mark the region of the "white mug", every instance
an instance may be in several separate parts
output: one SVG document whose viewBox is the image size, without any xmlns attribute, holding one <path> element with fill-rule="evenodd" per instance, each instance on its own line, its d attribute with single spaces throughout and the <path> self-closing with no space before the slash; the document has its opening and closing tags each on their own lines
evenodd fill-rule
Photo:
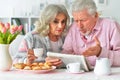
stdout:
<svg viewBox="0 0 120 80">
<path fill-rule="evenodd" d="M 43 48 L 37 48 L 33 49 L 34 51 L 34 55 L 37 57 L 42 57 L 43 53 Z"/>
<path fill-rule="evenodd" d="M 70 63 L 66 65 L 67 71 L 73 73 L 77 73 L 81 71 L 81 64 L 77 62 L 78 63 Z"/>
<path fill-rule="evenodd" d="M 94 69 L 94 73 L 97 75 L 107 75 L 111 74 L 111 69 L 110 60 L 107 58 L 101 58 L 97 60 L 96 61 L 95 68 Z"/>
</svg>

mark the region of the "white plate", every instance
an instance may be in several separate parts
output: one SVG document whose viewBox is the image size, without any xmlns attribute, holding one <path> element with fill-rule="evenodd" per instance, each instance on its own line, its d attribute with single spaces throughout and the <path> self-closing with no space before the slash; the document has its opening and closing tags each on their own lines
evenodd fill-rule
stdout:
<svg viewBox="0 0 120 80">
<path fill-rule="evenodd" d="M 66 71 L 67 73 L 71 73 L 76 74 L 84 73 L 85 71 L 84 70 L 80 70 L 80 72 L 71 72 L 67 70 Z"/>
<path fill-rule="evenodd" d="M 30 70 L 18 69 L 14 69 L 21 72 L 30 73 L 45 73 L 50 72 L 56 69 L 56 66 L 52 66 L 52 68 L 51 69 L 43 70 Z"/>
</svg>

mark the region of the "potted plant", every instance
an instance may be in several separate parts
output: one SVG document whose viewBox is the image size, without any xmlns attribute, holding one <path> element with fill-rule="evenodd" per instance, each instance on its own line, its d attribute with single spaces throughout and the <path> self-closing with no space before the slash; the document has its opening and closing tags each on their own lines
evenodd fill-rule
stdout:
<svg viewBox="0 0 120 80">
<path fill-rule="evenodd" d="M 12 59 L 9 53 L 9 45 L 17 36 L 21 31 L 23 27 L 22 25 L 18 26 L 10 25 L 9 23 L 3 24 L 5 23 L 0 22 L 0 63 L 3 63 L 1 64 L 0 65 L 0 70 L 5 71 L 10 70 L 10 69 L 12 65 Z"/>
</svg>

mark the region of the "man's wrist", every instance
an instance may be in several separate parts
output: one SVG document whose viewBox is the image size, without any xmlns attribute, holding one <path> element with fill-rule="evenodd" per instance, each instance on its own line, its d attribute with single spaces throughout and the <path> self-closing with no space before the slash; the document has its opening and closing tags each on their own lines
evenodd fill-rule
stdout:
<svg viewBox="0 0 120 80">
<path fill-rule="evenodd" d="M 102 48 L 100 45 L 100 50 L 98 54 L 96 55 L 97 57 L 101 54 Z"/>
</svg>

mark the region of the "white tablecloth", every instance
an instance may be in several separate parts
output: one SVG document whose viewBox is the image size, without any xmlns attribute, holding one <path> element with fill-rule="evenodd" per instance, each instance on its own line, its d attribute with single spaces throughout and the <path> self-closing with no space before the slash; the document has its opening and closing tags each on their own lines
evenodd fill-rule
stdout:
<svg viewBox="0 0 120 80">
<path fill-rule="evenodd" d="M 51 72 L 47 73 L 36 74 L 23 72 L 11 70 L 11 71 L 2 72 L 1 70 L 0 75 L 0 80 L 120 80 L 120 67 L 116 67 L 118 68 L 112 68 L 112 71 L 111 75 L 107 76 L 97 76 L 92 72 L 94 71 L 88 72 L 86 72 L 78 74 L 73 74 L 66 72 L 66 69 L 57 69 Z"/>
</svg>

